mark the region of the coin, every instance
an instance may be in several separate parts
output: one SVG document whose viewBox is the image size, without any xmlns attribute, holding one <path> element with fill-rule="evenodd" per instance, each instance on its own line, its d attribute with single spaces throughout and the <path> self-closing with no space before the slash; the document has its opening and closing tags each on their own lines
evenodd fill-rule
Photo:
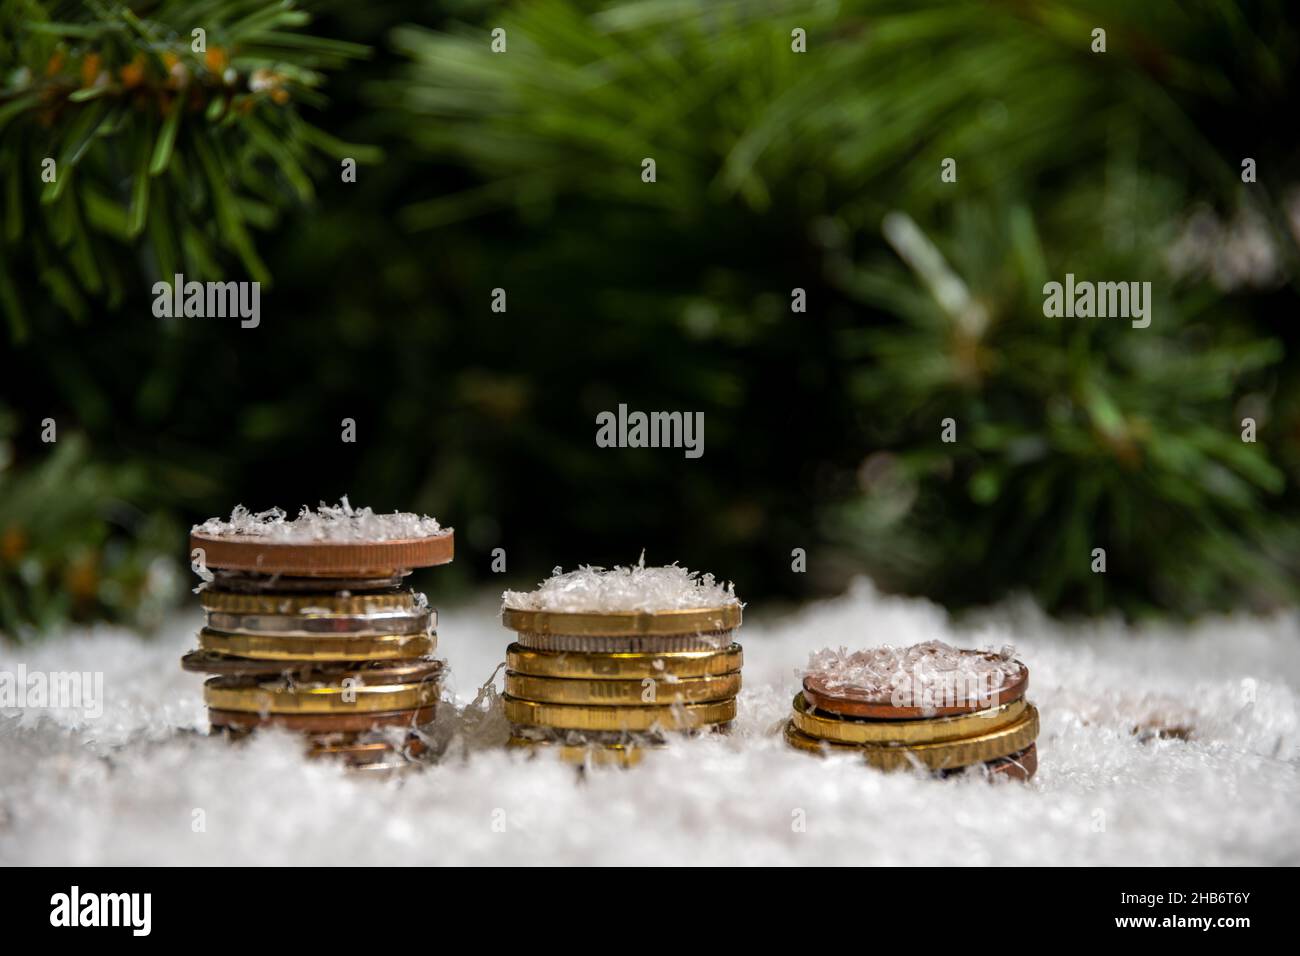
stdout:
<svg viewBox="0 0 1300 956">
<path fill-rule="evenodd" d="M 318 714 L 379 712 L 419 708 L 437 700 L 442 690 L 437 678 L 409 683 L 377 684 L 358 683 L 348 686 L 312 682 L 262 681 L 252 684 L 240 679 L 219 676 L 207 679 L 204 689 L 205 701 L 211 709 L 273 714 Z"/>
<path fill-rule="evenodd" d="M 445 669 L 445 662 L 435 658 L 414 658 L 409 660 L 375 661 L 369 660 L 356 662 L 344 661 L 249 662 L 274 669 L 263 673 L 294 675 L 305 675 L 308 680 L 337 682 L 350 678 L 358 682 L 372 685 L 415 682 L 440 677 Z M 224 686 L 256 686 L 259 682 L 255 680 L 228 680 L 222 682 Z"/>
<path fill-rule="evenodd" d="M 417 762 L 401 758 L 391 760 L 345 765 L 347 773 L 368 777 L 373 776 L 378 779 L 385 779 L 393 777 L 399 777 L 416 769 L 421 765 Z"/>
<path fill-rule="evenodd" d="M 184 669 L 191 672 L 242 677 L 273 676 L 282 674 L 295 668 L 295 662 L 256 660 L 219 653 L 208 650 L 195 650 L 184 655 L 181 662 Z"/>
<path fill-rule="evenodd" d="M 740 671 L 743 661 L 742 647 L 734 643 L 721 650 L 657 652 L 603 653 L 530 650 L 517 642 L 507 648 L 507 668 L 516 673 L 543 677 L 605 679 L 626 679 L 659 678 L 669 674 L 682 678 L 713 675 Z"/>
<path fill-rule="evenodd" d="M 731 631 L 740 626 L 742 617 L 742 606 L 738 603 L 714 608 L 668 610 L 651 612 L 645 611 L 617 613 L 578 613 L 539 611 L 502 608 L 502 622 L 506 628 L 541 637 L 557 635 L 568 636 L 611 636 L 635 637 L 701 634 Z"/>
<path fill-rule="evenodd" d="M 575 746 L 606 745 L 657 747 L 666 745 L 670 739 L 668 735 L 658 730 L 642 732 L 576 730 L 525 724 L 510 724 L 512 735 L 523 740 L 541 743 L 550 743 Z M 696 731 L 681 731 L 680 733 L 690 735 Z M 712 725 L 703 732 L 711 731 L 716 725 Z"/>
<path fill-rule="evenodd" d="M 506 672 L 505 691 L 508 696 L 541 703 L 592 705 L 645 705 L 715 701 L 733 698 L 739 693 L 741 686 L 741 673 L 685 678 L 677 680 L 646 678 L 638 680 L 551 678 Z"/>
<path fill-rule="evenodd" d="M 1029 705 L 1022 699 L 996 707 L 963 715 L 913 720 L 874 720 L 824 716 L 809 706 L 802 693 L 794 697 L 791 721 L 798 730 L 811 737 L 840 743 L 905 745 L 931 743 L 962 739 L 992 731 L 1018 720 Z"/>
<path fill-rule="evenodd" d="M 619 744 L 566 744 L 528 739 L 516 736 L 509 739 L 507 743 L 508 748 L 531 751 L 535 754 L 551 754 L 563 762 L 586 766 L 610 766 L 631 767 L 640 763 L 648 751 L 660 747 L 630 746 Z"/>
<path fill-rule="evenodd" d="M 803 680 L 804 697 L 815 709 L 840 715 L 885 720 L 912 719 L 967 714 L 1021 698 L 1028 688 L 1028 669 L 1018 661 L 1012 661 L 1018 669 L 1006 675 L 997 687 L 980 688 L 977 694 L 950 693 L 952 688 L 937 686 L 930 688 L 922 686 L 915 695 L 908 693 L 906 700 L 921 698 L 920 705 L 892 702 L 890 697 L 865 691 L 859 688 L 834 684 L 827 674 L 808 674 Z M 975 651 L 965 653 L 992 658 L 996 656 Z"/>
<path fill-rule="evenodd" d="M 733 645 L 733 631 L 720 632 L 683 635 L 620 636 L 576 635 L 545 635 L 521 632 L 517 636 L 518 643 L 526 649 L 562 653 L 617 654 L 658 654 L 695 652 L 716 653 Z"/>
<path fill-rule="evenodd" d="M 736 713 L 736 699 L 705 703 L 664 706 L 591 706 L 544 704 L 506 696 L 503 699 L 506 719 L 517 724 L 528 724 L 579 730 L 610 730 L 641 731 L 657 728 L 668 730 L 689 729 L 733 720 Z"/>
<path fill-rule="evenodd" d="M 1036 738 L 1039 728 L 1038 711 L 1030 704 L 1017 721 L 993 731 L 961 740 L 908 746 L 870 745 L 837 743 L 812 737 L 799 730 L 791 720 L 785 727 L 785 739 L 792 747 L 817 754 L 848 753 L 860 755 L 872 766 L 885 770 L 922 766 L 934 770 L 958 768 L 1002 758 L 1027 748 Z"/>
<path fill-rule="evenodd" d="M 205 589 L 199 593 L 201 606 L 206 610 L 236 614 L 275 615 L 292 615 L 302 613 L 339 616 L 362 615 L 378 611 L 397 612 L 410 612 L 424 609 L 420 604 L 425 597 L 409 589 L 397 589 L 366 593 L 337 592 L 304 594 L 231 592 Z"/>
<path fill-rule="evenodd" d="M 303 636 L 328 634 L 335 635 L 378 636 L 428 633 L 433 622 L 430 612 L 426 609 L 415 611 L 384 611 L 358 615 L 334 615 L 303 612 L 284 615 L 256 614 L 234 614 L 215 610 L 207 612 L 207 624 L 210 629 L 229 634 Z"/>
<path fill-rule="evenodd" d="M 329 661 L 250 661 L 250 663 L 273 669 L 261 673 L 284 675 L 287 680 L 338 683 L 349 679 L 359 684 L 377 685 L 414 682 L 440 678 L 445 669 L 445 662 L 436 658 L 424 657 L 401 660 Z M 233 675 L 219 683 L 225 687 L 255 687 L 264 681 L 255 678 L 239 679 Z"/>
<path fill-rule="evenodd" d="M 296 636 L 227 634 L 203 628 L 199 634 L 200 647 L 204 650 L 256 660 L 337 662 L 404 659 L 424 657 L 436 650 L 436 635 L 413 634 L 409 635 L 345 636 L 324 635 L 309 637 Z"/>
<path fill-rule="evenodd" d="M 320 577 L 301 577 L 276 573 L 263 573 L 209 568 L 214 580 L 208 583 L 203 593 L 276 594 L 283 596 L 300 596 L 310 594 L 330 594 L 342 591 L 355 592 L 382 592 L 401 586 L 404 578 L 410 574 L 409 570 L 393 571 L 382 577 L 353 578 L 332 576 Z"/>
<path fill-rule="evenodd" d="M 440 533 L 419 538 L 397 539 L 378 541 L 320 541 L 307 543 L 275 540 L 255 535 L 190 533 L 190 551 L 201 550 L 203 563 L 213 569 L 253 571 L 263 574 L 286 574 L 316 577 L 384 578 L 397 571 L 443 564 L 451 561 L 454 553 L 453 531 L 448 529 Z"/>
<path fill-rule="evenodd" d="M 1030 744 L 1027 748 L 1016 753 L 984 763 L 980 768 L 990 777 L 1003 777 L 1015 780 L 1026 781 L 1034 776 L 1038 766 L 1036 744 Z M 943 772 L 945 776 L 966 772 L 971 772 L 971 768 L 961 768 L 963 769 Z"/>
<path fill-rule="evenodd" d="M 420 738 L 412 736 L 409 740 L 398 743 L 381 740 L 348 740 L 311 743 L 306 754 L 311 758 L 339 758 L 350 764 L 362 764 L 394 759 L 400 757 L 411 759 L 418 757 L 427 751 L 427 746 Z"/>
<path fill-rule="evenodd" d="M 350 732 L 365 731 L 384 726 L 419 726 L 431 722 L 436 714 L 436 704 L 424 707 L 397 711 L 335 714 L 264 714 L 250 712 L 209 709 L 208 716 L 213 727 L 237 730 L 251 730 L 258 727 L 270 726 L 310 733 Z"/>
</svg>

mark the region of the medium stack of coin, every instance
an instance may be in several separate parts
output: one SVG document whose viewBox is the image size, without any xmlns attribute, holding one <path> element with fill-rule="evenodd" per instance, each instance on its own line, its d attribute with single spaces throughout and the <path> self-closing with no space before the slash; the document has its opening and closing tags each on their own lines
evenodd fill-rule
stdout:
<svg viewBox="0 0 1300 956">
<path fill-rule="evenodd" d="M 742 648 L 733 640 L 741 621 L 741 605 L 737 602 L 714 607 L 655 611 L 580 613 L 503 608 L 503 624 L 519 635 L 507 652 L 505 711 L 513 729 L 509 746 L 556 753 L 560 758 L 574 763 L 630 766 L 640 761 L 646 751 L 664 746 L 670 732 L 695 732 L 726 729 L 736 714 L 736 699 L 741 687 Z"/>
<path fill-rule="evenodd" d="M 278 524 L 275 536 L 213 530 L 214 521 L 193 530 L 190 541 L 196 568 L 206 580 L 200 594 L 207 625 L 198 633 L 199 648 L 181 659 L 185 669 L 210 675 L 203 688 L 212 729 L 240 737 L 260 727 L 280 727 L 303 734 L 309 757 L 338 759 L 358 771 L 383 772 L 407 768 L 426 751 L 417 729 L 434 718 L 446 667 L 435 657 L 437 617 L 424 596 L 402 583 L 413 568 L 448 563 L 454 554 L 452 530 L 437 529 L 421 537 L 384 538 L 384 520 L 415 517 L 365 514 L 369 523 L 342 540 L 312 529 L 323 541 Z M 375 533 L 369 540 L 356 534 Z"/>
<path fill-rule="evenodd" d="M 978 766 L 988 774 L 1028 780 L 1037 770 L 1038 710 L 1024 698 L 1028 684 L 1028 668 L 1004 655 L 952 648 L 937 641 L 902 649 L 877 648 L 851 655 L 829 651 L 817 655 L 803 679 L 803 690 L 794 697 L 792 714 L 784 733 L 790 747 L 814 753 L 857 753 L 872 766 L 886 770 L 918 768 L 944 775 Z"/>
</svg>

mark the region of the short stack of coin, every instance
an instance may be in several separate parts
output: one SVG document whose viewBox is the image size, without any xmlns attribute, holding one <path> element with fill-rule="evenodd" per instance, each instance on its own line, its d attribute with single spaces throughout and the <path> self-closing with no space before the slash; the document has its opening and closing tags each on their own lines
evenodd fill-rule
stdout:
<svg viewBox="0 0 1300 956">
<path fill-rule="evenodd" d="M 426 750 L 416 728 L 433 721 L 446 665 L 436 657 L 436 614 L 422 595 L 402 583 L 413 568 L 448 563 L 453 557 L 453 535 L 449 528 L 418 538 L 330 541 L 279 540 L 246 534 L 212 534 L 195 529 L 190 538 L 196 565 L 210 573 L 200 595 L 207 622 L 199 634 L 199 648 L 182 658 L 185 669 L 211 675 L 203 688 L 212 728 L 239 737 L 260 727 L 280 727 L 303 734 L 308 756 L 338 759 L 355 770 L 380 773 L 407 768 Z"/>
<path fill-rule="evenodd" d="M 741 623 L 741 606 L 738 602 L 717 607 L 611 613 L 569 613 L 503 608 L 503 623 L 519 635 L 507 652 L 505 711 L 513 729 L 509 746 L 557 752 L 561 759 L 582 764 L 634 765 L 647 751 L 666 745 L 668 733 L 725 730 L 736 715 L 736 699 L 741 687 L 742 649 L 733 639 Z"/>
<path fill-rule="evenodd" d="M 889 686 L 877 679 L 856 686 L 842 655 L 830 654 L 803 676 L 803 691 L 794 698 L 792 715 L 785 729 L 785 740 L 794 748 L 815 753 L 855 753 L 880 770 L 923 769 L 943 775 L 980 766 L 987 774 L 1028 780 L 1037 770 L 1038 711 L 1025 699 L 1029 670 L 1020 662 L 989 652 L 960 650 L 934 642 L 899 651 L 887 647 L 859 653 L 864 660 L 875 654 L 879 662 L 897 656 L 877 671 L 883 675 L 903 657 L 923 664 L 941 654 L 960 666 L 946 672 L 924 667 L 909 673 L 905 666 L 895 671 Z"/>
</svg>

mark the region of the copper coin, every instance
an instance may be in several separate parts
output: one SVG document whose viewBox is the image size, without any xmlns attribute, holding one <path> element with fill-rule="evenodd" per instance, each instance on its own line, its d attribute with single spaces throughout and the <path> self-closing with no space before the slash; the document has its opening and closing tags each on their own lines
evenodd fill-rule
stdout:
<svg viewBox="0 0 1300 956">
<path fill-rule="evenodd" d="M 1033 777 L 1036 772 L 1038 763 L 1035 743 L 1018 752 L 996 760 L 986 762 L 983 766 L 990 776 L 1004 777 L 1015 780 L 1026 781 Z"/>
<path fill-rule="evenodd" d="M 192 672 L 237 677 L 259 677 L 278 676 L 284 674 L 309 672 L 316 665 L 312 662 L 301 662 L 278 660 L 259 660 L 237 657 L 204 650 L 195 650 L 184 655 L 181 662 L 183 669 Z"/>
<path fill-rule="evenodd" d="M 425 724 L 433 720 L 436 712 L 436 704 L 416 709 L 383 712 L 334 714 L 273 714 L 263 715 L 252 712 L 240 712 L 209 709 L 208 714 L 210 722 L 214 727 L 247 730 L 262 726 L 314 733 L 364 731 L 383 726 L 415 726 Z"/>
<path fill-rule="evenodd" d="M 454 555 L 453 531 L 447 528 L 443 533 L 417 538 L 364 542 L 350 541 L 301 543 L 271 540 L 253 535 L 218 535 L 191 533 L 190 550 L 202 550 L 202 563 L 209 569 L 250 571 L 262 574 L 284 574 L 308 577 L 391 578 L 396 572 L 448 563 Z"/>
<path fill-rule="evenodd" d="M 1020 661 L 1009 661 L 1018 669 L 1003 676 L 1001 683 L 995 687 L 963 688 L 923 685 L 917 694 L 905 693 L 898 704 L 892 700 L 893 694 L 878 694 L 858 687 L 833 684 L 830 675 L 822 673 L 806 675 L 803 680 L 804 697 L 814 709 L 842 716 L 883 720 L 957 716 L 1005 704 L 1023 697 L 1028 687 L 1028 669 Z M 997 655 L 976 651 L 962 652 L 995 661 Z M 975 690 L 970 695 L 965 690 Z"/>
</svg>

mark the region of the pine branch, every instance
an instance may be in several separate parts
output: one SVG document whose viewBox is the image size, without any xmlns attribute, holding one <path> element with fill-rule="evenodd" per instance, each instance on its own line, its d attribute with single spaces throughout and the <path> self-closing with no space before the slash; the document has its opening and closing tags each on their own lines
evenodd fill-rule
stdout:
<svg viewBox="0 0 1300 956">
<path fill-rule="evenodd" d="M 303 120 L 302 106 L 320 105 L 325 74 L 368 52 L 365 47 L 301 33 L 311 18 L 285 0 L 163 0 L 156 2 L 43 3 L 38 0 L 0 0 L 0 62 L 13 64 L 0 87 L 0 166 L 12 173 L 0 200 L 4 258 L 0 265 L 0 300 L 14 338 L 23 339 L 28 323 L 22 272 L 34 267 L 47 293 L 77 318 L 86 316 L 90 297 L 103 297 L 116 306 L 128 284 L 140 283 L 137 251 L 142 253 L 147 282 L 179 272 L 211 279 L 229 257 L 264 284 L 271 279 L 258 255 L 249 230 L 260 223 L 247 210 L 273 183 L 271 211 L 314 197 L 308 168 L 319 153 L 374 162 L 375 150 L 338 143 Z"/>
</svg>

